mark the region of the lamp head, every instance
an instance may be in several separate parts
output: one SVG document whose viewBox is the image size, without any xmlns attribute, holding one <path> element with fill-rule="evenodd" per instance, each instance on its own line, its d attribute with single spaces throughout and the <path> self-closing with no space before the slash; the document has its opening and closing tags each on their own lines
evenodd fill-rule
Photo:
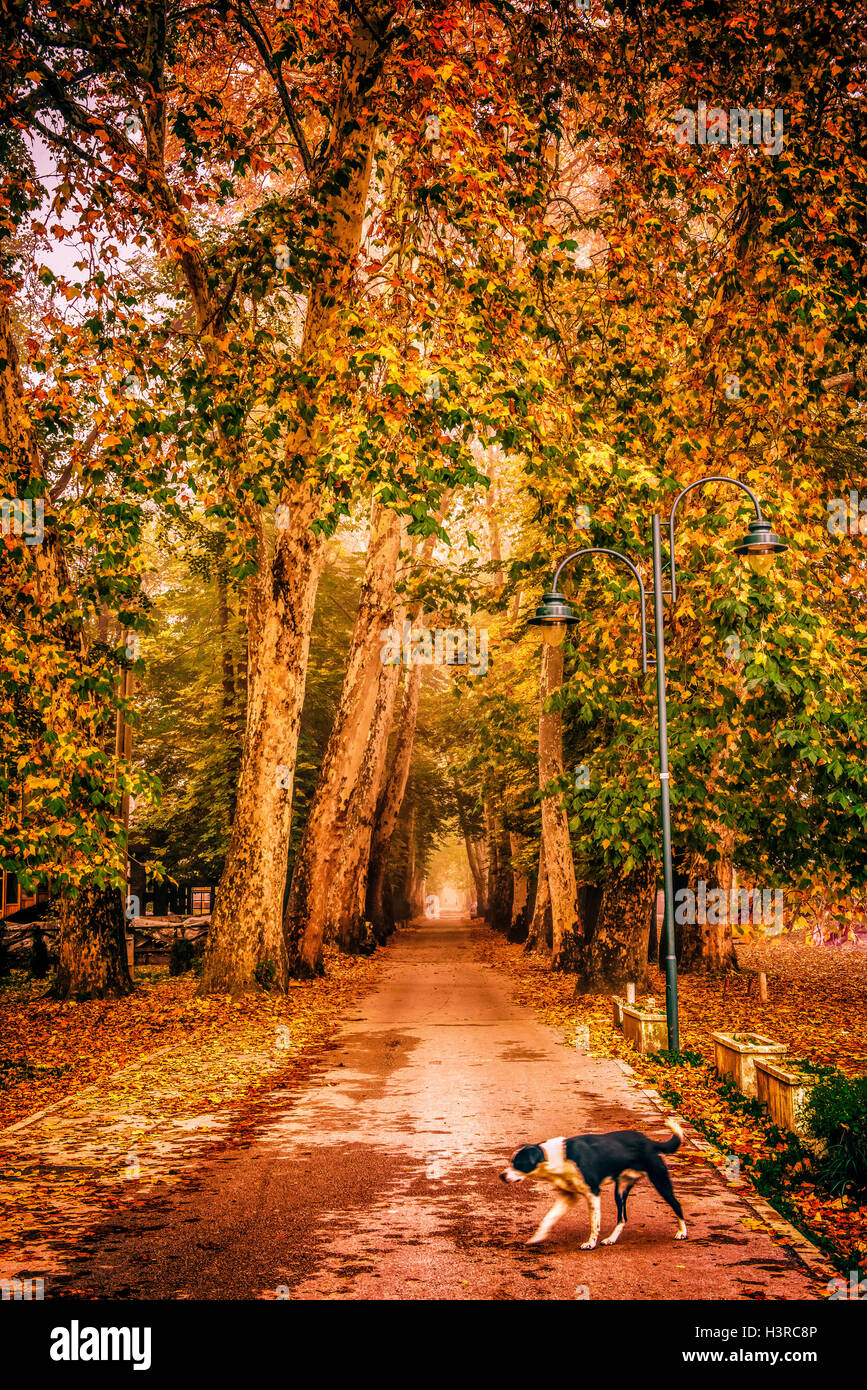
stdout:
<svg viewBox="0 0 867 1390">
<path fill-rule="evenodd" d="M 734 548 L 734 552 L 744 558 L 756 574 L 767 574 L 774 560 L 775 555 L 789 549 L 771 529 L 769 523 L 763 519 L 755 519 L 749 523 L 748 533 Z"/>
<path fill-rule="evenodd" d="M 534 614 L 528 621 L 528 626 L 540 629 L 543 641 L 556 645 L 563 643 L 567 625 L 577 623 L 578 619 L 563 595 L 553 589 L 544 595 Z"/>
</svg>

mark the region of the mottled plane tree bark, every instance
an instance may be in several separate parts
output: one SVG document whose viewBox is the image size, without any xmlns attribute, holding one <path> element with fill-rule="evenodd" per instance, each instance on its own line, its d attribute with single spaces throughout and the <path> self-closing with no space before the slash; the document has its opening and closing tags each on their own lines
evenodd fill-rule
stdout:
<svg viewBox="0 0 867 1390">
<path fill-rule="evenodd" d="M 400 664 L 383 664 L 365 750 L 351 798 L 337 864 L 329 893 L 326 936 L 335 936 L 340 947 L 346 953 L 368 952 L 376 947 L 375 935 L 368 928 L 365 910 L 370 849 L 375 822 L 379 789 L 382 779 L 400 674 Z M 401 629 L 403 609 L 395 617 L 395 625 Z"/>
<path fill-rule="evenodd" d="M 641 987 L 646 981 L 649 934 L 656 895 L 656 868 L 650 860 L 626 872 L 613 871 L 606 875 L 601 887 L 601 897 L 590 942 L 580 954 L 577 970 L 576 991 L 621 988 L 631 980 Z"/>
<path fill-rule="evenodd" d="M 525 953 L 550 958 L 553 940 L 553 933 L 550 895 L 545 864 L 544 840 L 540 843 L 538 877 L 533 912 L 524 949 Z"/>
<path fill-rule="evenodd" d="M 422 674 L 421 664 L 415 664 L 407 669 L 395 744 L 390 765 L 378 799 L 375 824 L 371 842 L 367 894 L 367 914 L 379 939 L 384 940 L 394 927 L 387 900 L 387 872 L 392 840 L 403 802 L 409 773 L 416 726 Z M 417 909 L 419 892 L 413 866 L 414 880 L 408 895 L 413 910 Z M 414 820 L 411 841 L 411 852 L 415 866 Z"/>
<path fill-rule="evenodd" d="M 545 860 L 545 874 L 550 902 L 553 938 L 551 964 L 554 970 L 572 970 L 576 966 L 580 933 L 576 904 L 577 887 L 567 815 L 561 791 L 545 794 L 542 800 L 542 830 Z M 563 739 L 561 710 L 555 706 L 549 707 L 549 699 L 556 696 L 562 686 L 564 667 L 563 644 L 543 643 L 540 690 L 539 745 L 539 785 L 543 792 L 552 783 L 563 777 Z"/>
<path fill-rule="evenodd" d="M 328 909 L 328 892 L 338 857 L 350 802 L 364 755 L 382 673 L 383 631 L 393 624 L 394 587 L 401 540 L 401 517 L 375 500 L 372 510 L 370 539 L 366 565 L 341 697 L 319 774 L 306 825 L 293 870 L 283 924 L 287 952 L 293 974 L 303 978 L 322 971 L 322 949 Z"/>
</svg>

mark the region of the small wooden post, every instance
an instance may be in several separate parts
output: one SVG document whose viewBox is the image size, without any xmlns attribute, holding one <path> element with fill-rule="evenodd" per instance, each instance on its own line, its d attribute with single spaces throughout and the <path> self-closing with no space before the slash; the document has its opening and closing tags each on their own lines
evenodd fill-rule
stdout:
<svg viewBox="0 0 867 1390">
<path fill-rule="evenodd" d="M 765 971 L 758 971 L 759 998 L 761 1002 L 768 1002 L 767 976 Z"/>
</svg>

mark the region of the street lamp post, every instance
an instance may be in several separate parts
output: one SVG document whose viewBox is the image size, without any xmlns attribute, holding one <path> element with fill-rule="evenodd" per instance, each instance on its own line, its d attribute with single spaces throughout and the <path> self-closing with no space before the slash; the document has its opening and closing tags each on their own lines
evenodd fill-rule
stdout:
<svg viewBox="0 0 867 1390">
<path fill-rule="evenodd" d="M 670 1052 L 679 1052 L 679 1033 L 672 855 L 670 804 L 670 779 L 668 749 L 667 705 L 660 521 L 658 514 L 654 514 L 652 520 L 654 599 L 659 765 L 663 851 L 663 871 L 665 938 L 666 1013 L 668 1048 Z"/>
<path fill-rule="evenodd" d="M 679 1037 L 670 804 L 670 787 L 665 656 L 664 607 L 665 592 L 662 586 L 662 554 L 660 517 L 656 513 L 652 518 L 653 589 L 655 631 L 660 795 L 663 850 L 663 880 L 665 911 L 665 962 L 668 1051 L 679 1052 Z M 715 475 L 699 480 L 682 490 L 674 501 L 669 518 L 669 563 L 671 586 L 669 593 L 672 606 L 676 603 L 677 591 L 674 538 L 677 508 L 684 497 L 696 488 L 715 483 L 730 483 L 749 495 L 755 510 L 755 519 L 749 523 L 748 534 L 732 549 L 760 573 L 765 572 L 776 554 L 787 549 L 765 520 L 757 497 L 747 485 L 734 478 Z M 580 557 L 601 553 L 627 565 L 639 584 L 643 673 L 647 673 L 646 597 L 644 583 L 634 563 L 620 552 L 608 548 L 586 547 L 568 554 L 556 568 L 551 590 L 545 596 L 527 625 L 539 627 L 557 641 L 566 626 L 579 621 L 557 585 L 564 567 Z"/>
</svg>

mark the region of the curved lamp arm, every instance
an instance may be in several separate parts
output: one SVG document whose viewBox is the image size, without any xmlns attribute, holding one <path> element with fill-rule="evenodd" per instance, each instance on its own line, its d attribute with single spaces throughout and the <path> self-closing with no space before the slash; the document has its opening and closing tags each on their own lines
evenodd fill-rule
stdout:
<svg viewBox="0 0 867 1390">
<path fill-rule="evenodd" d="M 552 586 L 552 592 L 558 592 L 558 582 L 560 574 L 567 564 L 584 555 L 598 554 L 610 556 L 620 561 L 627 566 L 637 581 L 640 595 L 641 640 L 642 646 L 642 673 L 647 674 L 647 639 L 645 601 L 645 587 L 642 579 L 636 567 L 628 557 L 613 549 L 591 547 L 580 549 L 569 554 L 560 562 L 554 575 Z"/>
<path fill-rule="evenodd" d="M 675 534 L 675 517 L 678 506 L 681 501 L 688 493 L 697 488 L 712 483 L 729 483 L 741 489 L 751 498 L 756 512 L 756 518 L 759 522 L 764 521 L 760 504 L 756 495 L 746 484 L 737 479 L 726 476 L 713 475 L 696 481 L 684 488 L 676 498 L 672 507 L 669 522 L 670 565 L 671 587 L 671 602 L 673 607 L 676 602 L 677 595 L 674 540 Z"/>
</svg>

